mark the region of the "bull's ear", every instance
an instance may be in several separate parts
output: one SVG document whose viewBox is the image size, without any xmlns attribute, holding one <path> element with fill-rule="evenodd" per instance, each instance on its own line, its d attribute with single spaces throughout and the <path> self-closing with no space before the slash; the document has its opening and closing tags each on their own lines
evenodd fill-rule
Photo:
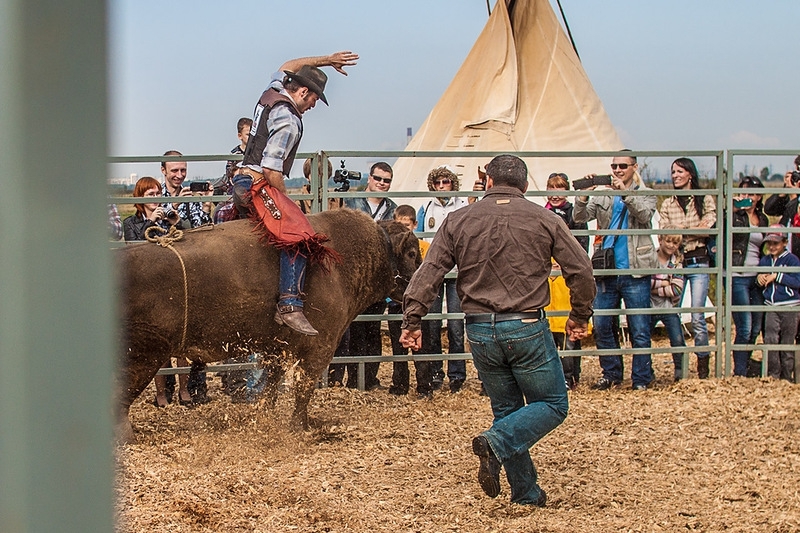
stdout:
<svg viewBox="0 0 800 533">
<path fill-rule="evenodd" d="M 412 233 L 403 228 L 403 231 L 400 231 L 390 236 L 390 239 L 392 243 L 393 253 L 397 256 L 401 256 L 406 248 L 409 246 L 409 241 L 416 238 Z"/>
<path fill-rule="evenodd" d="M 408 232 L 399 232 L 389 236 L 392 244 L 392 250 L 396 257 L 397 256 L 401 255 L 404 248 L 404 245 L 409 234 Z"/>
</svg>

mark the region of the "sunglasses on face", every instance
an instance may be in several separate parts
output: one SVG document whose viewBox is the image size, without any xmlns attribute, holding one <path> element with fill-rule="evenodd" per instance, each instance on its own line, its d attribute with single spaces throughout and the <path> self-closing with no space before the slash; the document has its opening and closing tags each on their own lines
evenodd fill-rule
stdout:
<svg viewBox="0 0 800 533">
<path fill-rule="evenodd" d="M 438 179 L 433 181 L 433 185 L 438 185 L 442 184 L 444 185 L 448 185 L 452 184 L 452 180 L 448 178 L 444 178 L 442 179 Z"/>
<path fill-rule="evenodd" d="M 377 182 L 382 183 L 390 184 L 392 180 L 392 178 L 379 177 L 372 175 L 371 174 L 372 179 Z"/>
<path fill-rule="evenodd" d="M 626 170 L 629 166 L 633 166 L 631 164 L 625 163 L 621 163 L 617 164 L 613 162 L 610 166 L 612 170 L 616 170 L 618 168 L 622 170 Z"/>
</svg>

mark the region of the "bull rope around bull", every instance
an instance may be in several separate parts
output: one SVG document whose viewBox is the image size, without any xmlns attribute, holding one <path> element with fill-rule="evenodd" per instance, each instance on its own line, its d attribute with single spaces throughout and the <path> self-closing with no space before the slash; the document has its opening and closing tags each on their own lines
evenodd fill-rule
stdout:
<svg viewBox="0 0 800 533">
<path fill-rule="evenodd" d="M 184 300 L 184 315 L 183 328 L 180 346 L 180 351 L 184 350 L 188 327 L 188 282 L 186 269 L 184 261 L 179 252 L 173 247 L 173 243 L 182 239 L 184 234 L 183 230 L 178 229 L 173 225 L 167 230 L 159 226 L 152 226 L 145 231 L 145 237 L 148 242 L 155 243 L 162 247 L 170 249 L 178 258 L 181 266 L 183 278 Z M 212 229 L 213 225 L 203 226 L 208 229 Z M 159 236 L 153 235 L 158 232 L 163 234 Z"/>
</svg>

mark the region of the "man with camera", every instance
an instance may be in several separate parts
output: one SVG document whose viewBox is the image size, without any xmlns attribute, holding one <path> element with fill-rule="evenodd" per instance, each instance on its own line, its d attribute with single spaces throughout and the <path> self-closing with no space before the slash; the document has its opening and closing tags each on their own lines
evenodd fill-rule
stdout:
<svg viewBox="0 0 800 533">
<path fill-rule="evenodd" d="M 366 198 L 345 198 L 344 206 L 351 209 L 363 211 L 371 216 L 375 221 L 388 220 L 392 220 L 397 205 L 394 201 L 387 197 L 370 197 Z M 387 162 L 379 162 L 372 165 L 369 172 L 368 179 L 365 192 L 387 193 L 389 191 L 393 177 L 393 169 Z"/>
<path fill-rule="evenodd" d="M 350 356 L 358 356 L 377 355 L 382 353 L 382 347 L 379 320 L 368 322 L 353 322 L 350 326 Z M 345 198 L 344 207 L 365 212 L 371 216 L 375 221 L 392 220 L 397 204 L 391 199 L 386 197 Z M 388 193 L 393 177 L 393 169 L 387 162 L 377 162 L 370 167 L 365 192 Z M 380 363 L 365 363 L 365 390 L 381 388 L 381 384 L 377 377 Z M 387 302 L 381 301 L 373 304 L 364 310 L 363 314 L 383 314 L 387 307 Z M 355 373 L 356 365 L 348 365 L 348 387 L 355 387 Z"/>
<path fill-rule="evenodd" d="M 212 192 L 207 182 L 192 183 L 190 187 L 182 187 L 187 175 L 187 162 L 167 162 L 161 161 L 161 171 L 164 178 L 164 183 L 162 189 L 162 197 L 211 196 Z M 182 219 L 184 228 L 201 226 L 211 222 L 211 202 L 195 202 L 191 203 L 167 203 L 163 204 L 166 219 L 173 225 Z M 173 150 L 165 152 L 164 156 L 183 156 L 180 152 Z"/>
<path fill-rule="evenodd" d="M 779 223 L 784 226 L 789 227 L 796 227 L 800 226 L 800 213 L 798 213 L 798 203 L 800 203 L 798 195 L 794 194 L 781 193 L 779 194 L 774 194 L 767 198 L 764 205 L 764 213 L 769 216 L 777 216 L 781 217 Z M 794 159 L 795 170 L 787 171 L 784 176 L 784 187 L 789 188 L 800 188 L 800 154 Z M 800 257 L 800 233 L 791 233 L 787 249 L 796 256 Z"/>
<path fill-rule="evenodd" d="M 652 219 L 656 206 L 656 197 L 652 195 L 640 196 L 628 195 L 576 196 L 573 214 L 575 223 L 585 223 L 596 218 L 598 229 L 652 229 Z M 650 235 L 605 235 L 600 242 L 595 244 L 592 262 L 594 268 L 615 269 L 636 269 L 657 268 L 656 250 Z M 596 276 L 597 295 L 594 304 L 595 309 L 620 309 L 623 300 L 627 309 L 650 308 L 650 275 L 622 275 Z M 612 172 L 610 188 L 617 191 L 647 190 L 640 177 L 636 158 L 631 156 L 613 157 L 611 165 Z M 606 390 L 621 383 L 623 378 L 623 361 L 621 355 L 599 357 L 603 375 L 593 388 L 600 390 Z M 620 349 L 618 337 L 614 330 L 616 317 L 607 315 L 594 317 L 594 333 L 598 349 Z M 650 315 L 626 315 L 633 348 L 651 348 Z M 634 390 L 646 390 L 654 379 L 651 354 L 637 354 L 633 356 L 632 381 Z M 583 190 L 595 190 L 598 185 L 593 184 Z M 597 175 L 589 175 L 586 179 L 596 179 Z M 599 264 L 602 257 L 604 264 Z"/>
<path fill-rule="evenodd" d="M 165 181 L 162 187 L 162 197 L 210 196 L 212 193 L 208 182 L 200 182 L 192 183 L 189 188 L 183 186 L 187 173 L 187 163 L 182 161 L 174 162 L 161 161 L 161 171 Z M 162 204 L 164 219 L 172 225 L 181 224 L 182 228 L 197 227 L 210 223 L 211 202 L 194 202 L 190 203 L 166 203 Z M 192 403 L 199 404 L 208 403 L 207 389 L 205 369 L 205 363 L 199 362 L 192 362 L 187 386 L 190 394 Z M 175 385 L 174 376 L 167 376 L 166 385 L 168 393 L 171 397 Z M 174 150 L 165 151 L 164 156 L 182 156 L 181 152 Z"/>
</svg>

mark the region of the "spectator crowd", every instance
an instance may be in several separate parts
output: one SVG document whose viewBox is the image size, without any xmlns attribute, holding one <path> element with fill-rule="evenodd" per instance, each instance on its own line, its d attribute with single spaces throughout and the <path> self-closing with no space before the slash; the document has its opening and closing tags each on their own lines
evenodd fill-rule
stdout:
<svg viewBox="0 0 800 533">
<path fill-rule="evenodd" d="M 709 378 L 711 365 L 707 316 L 704 312 L 713 275 L 703 270 L 715 265 L 726 236 L 717 236 L 718 205 L 715 196 L 703 194 L 695 161 L 681 156 L 670 165 L 674 195 L 658 194 L 643 182 L 635 156 L 623 155 L 612 158 L 609 175 L 590 174 L 571 187 L 569 176 L 557 171 L 548 176 L 545 208 L 559 216 L 584 251 L 593 259 L 596 289 L 592 330 L 602 373 L 591 388 L 603 391 L 621 386 L 624 379 L 624 339 L 629 338 L 631 348 L 650 348 L 655 328 L 662 323 L 671 346 L 675 382 L 689 376 L 686 330 L 693 343 L 698 378 Z M 732 305 L 751 308 L 732 312 L 734 326 L 733 375 L 760 376 L 762 362 L 754 359 L 752 347 L 761 335 L 764 343 L 784 345 L 781 350 L 765 349 L 767 376 L 796 382 L 795 351 L 785 346 L 796 344 L 800 314 L 793 306 L 800 306 L 800 272 L 763 272 L 765 268 L 800 267 L 800 234 L 786 230 L 800 226 L 797 195 L 778 191 L 765 199 L 761 178 L 745 175 L 739 180 L 731 214 L 722 215 L 723 223 L 755 231 L 732 233 L 732 271 L 716 283 L 718 290 L 730 290 Z M 236 200 L 236 188 L 242 177 L 238 161 L 228 161 L 224 175 L 214 183 L 186 186 L 187 164 L 181 160 L 161 162 L 162 181 L 148 176 L 138 179 L 132 196 L 159 200 L 134 205 L 135 212 L 121 221 L 117 205 L 109 205 L 109 229 L 112 240 L 141 241 L 174 228 L 187 229 L 249 217 L 249 208 Z M 330 199 L 325 209 L 354 209 L 369 214 L 375 221 L 392 220 L 419 234 L 422 258 L 448 215 L 480 199 L 478 194 L 460 194 L 463 178 L 447 165 L 431 169 L 426 180 L 428 191 L 440 193 L 415 207 L 389 199 L 394 173 L 391 164 L 381 161 L 369 167 L 364 190 L 376 196 Z M 446 317 L 447 360 L 414 360 L 416 396 L 428 399 L 446 383 L 451 394 L 460 392 L 467 378 L 466 359 L 470 355 L 461 317 Z M 581 340 L 571 340 L 564 330 L 570 292 L 560 275 L 561 267 L 554 259 L 549 279 L 550 303 L 545 311 L 562 312 L 548 318 L 556 349 L 580 352 Z M 382 355 L 381 320 L 352 322 L 335 353 L 337 357 Z M 254 402 L 263 388 L 264 377 L 258 369 L 222 372 L 223 390 L 235 402 Z M 406 396 L 411 386 L 408 362 L 394 361 L 391 382 L 387 387 L 378 378 L 379 363 L 366 363 L 363 387 Z M 181 406 L 209 402 L 203 363 L 192 363 L 192 373 L 178 375 L 177 399 Z M 455 267 L 444 279 L 427 313 L 462 314 Z M 633 390 L 647 390 L 656 382 L 651 354 L 635 353 L 631 358 L 630 380 Z M 421 353 L 443 354 L 443 320 L 435 317 L 422 321 Z M 329 386 L 358 387 L 358 363 L 331 364 L 327 378 Z M 560 358 L 567 389 L 579 387 L 582 357 L 571 355 Z M 157 376 L 155 405 L 164 407 L 173 401 L 176 390 L 175 376 Z M 400 320 L 388 320 L 388 337 L 392 355 L 408 355 L 409 349 L 402 345 Z M 238 143 L 230 153 L 244 155 L 254 120 L 243 118 L 236 123 Z M 378 301 L 363 311 L 365 315 L 403 314 L 401 302 Z M 783 180 L 786 188 L 797 188 L 800 175 L 800 155 Z M 231 364 L 257 362 L 260 354 L 242 354 L 224 362 Z M 310 194 L 312 159 L 302 165 L 307 183 L 300 192 Z M 305 214 L 312 212 L 311 200 L 299 200 L 296 205 Z M 233 196 L 216 204 L 202 198 L 213 194 Z M 471 190 L 484 191 L 486 177 L 480 174 Z M 690 307 L 691 322 L 684 324 L 681 307 Z M 589 223 L 607 232 L 589 237 Z M 333 174 L 330 161 L 326 172 L 318 164 L 319 178 Z M 651 269 L 651 274 L 619 272 L 628 269 Z M 196 201 L 170 202 L 165 198 L 196 198 Z M 660 229 L 671 231 L 654 235 L 642 230 Z M 163 155 L 181 157 L 181 153 L 171 149 Z M 177 366 L 189 365 L 188 360 L 177 358 Z M 587 193 L 606 190 L 612 194 Z"/>
</svg>

